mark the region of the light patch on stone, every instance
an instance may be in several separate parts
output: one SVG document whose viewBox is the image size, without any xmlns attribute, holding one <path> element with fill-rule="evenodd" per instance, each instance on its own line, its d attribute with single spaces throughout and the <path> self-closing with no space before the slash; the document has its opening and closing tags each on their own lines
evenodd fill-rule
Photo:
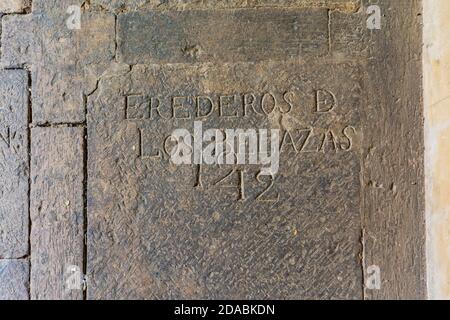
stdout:
<svg viewBox="0 0 450 320">
<path fill-rule="evenodd" d="M 31 5 L 29 0 L 3 0 L 1 1 L 0 2 L 0 13 L 18 13 L 22 12 Z"/>
<path fill-rule="evenodd" d="M 426 174 L 427 233 L 428 261 L 428 291 L 430 299 L 450 299 L 450 200 L 449 196 L 450 184 L 450 86 L 450 3 L 446 1 L 425 0 L 424 5 L 424 84 L 425 96 Z"/>
</svg>

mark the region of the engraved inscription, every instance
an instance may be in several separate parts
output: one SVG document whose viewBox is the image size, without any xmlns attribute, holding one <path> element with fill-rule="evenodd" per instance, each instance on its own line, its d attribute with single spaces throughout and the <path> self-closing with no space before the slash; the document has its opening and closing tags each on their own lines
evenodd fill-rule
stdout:
<svg viewBox="0 0 450 320">
<path fill-rule="evenodd" d="M 143 120 L 147 119 L 151 120 L 160 119 L 166 120 L 177 119 L 203 119 L 217 116 L 226 118 L 243 117 L 250 117 L 256 115 L 269 115 L 279 112 L 282 114 L 287 114 L 291 112 L 294 107 L 301 107 L 299 106 L 294 106 L 295 93 L 290 91 L 284 92 L 244 93 L 230 94 L 179 96 L 165 96 L 130 95 L 126 97 L 126 120 Z M 324 94 L 320 94 L 317 99 L 317 112 L 326 112 L 331 111 L 334 107 L 334 101 L 330 102 Z M 332 97 L 332 92 L 327 93 Z"/>
<path fill-rule="evenodd" d="M 146 129 L 146 121 L 155 121 L 164 122 L 178 120 L 192 120 L 213 121 L 217 119 L 250 118 L 263 119 L 269 116 L 290 116 L 295 117 L 302 110 L 304 118 L 314 114 L 330 114 L 338 108 L 338 102 L 334 93 L 329 90 L 319 89 L 313 91 L 313 104 L 309 106 L 299 99 L 298 94 L 294 91 L 234 94 L 170 96 L 130 95 L 126 97 L 125 114 L 125 119 L 138 124 L 136 149 L 140 151 L 136 155 L 143 159 L 169 159 L 174 145 L 172 136 L 168 134 L 158 140 L 151 130 Z M 311 152 L 322 153 L 352 151 L 358 132 L 354 124 L 343 124 L 335 125 L 331 122 L 324 127 L 296 127 L 280 129 L 279 153 L 299 154 Z M 206 143 L 212 139 L 216 141 L 220 139 L 223 145 L 228 140 L 226 129 L 216 129 L 211 137 L 207 137 L 209 131 L 205 132 Z M 301 119 L 289 118 L 292 120 L 300 123 Z M 249 150 L 249 156 L 257 152 Z M 205 145 L 205 152 L 209 151 Z M 221 152 L 216 149 L 211 151 Z M 237 158 L 236 164 L 240 163 Z"/>
<path fill-rule="evenodd" d="M 271 298 L 360 297 L 361 267 L 358 259 L 360 235 L 360 164 L 362 143 L 361 117 L 364 107 L 360 100 L 362 89 L 360 68 L 351 64 L 302 64 L 296 60 L 283 62 L 207 64 L 136 65 L 131 68 L 125 67 L 100 80 L 98 88 L 88 99 L 88 206 L 90 243 L 88 273 L 92 283 L 121 280 L 131 297 L 180 298 L 263 298 L 270 292 Z M 89 298 L 115 296 L 105 286 L 90 286 Z M 272 175 L 267 161 L 276 152 L 279 156 L 279 169 Z M 135 288 L 141 278 L 153 279 L 152 286 Z M 342 279 L 359 279 L 344 284 L 331 273 L 338 268 Z M 115 260 L 133 251 L 125 266 Z M 180 150 L 180 161 L 175 163 L 172 150 Z M 112 254 L 101 260 L 96 259 L 105 249 Z M 325 293 L 322 288 L 343 288 Z M 176 130 L 183 130 L 188 134 L 175 136 Z M 267 149 L 261 152 L 261 142 L 265 140 Z M 175 286 L 169 279 L 180 279 Z M 227 286 L 220 285 L 224 278 Z"/>
<path fill-rule="evenodd" d="M 277 171 L 265 177 L 262 171 L 250 172 L 244 164 L 256 164 L 261 152 L 261 142 L 251 143 L 262 139 L 270 142 L 270 138 L 267 134 L 263 135 L 252 129 L 234 131 L 226 128 L 192 131 L 183 139 L 175 138 L 171 133 L 161 134 L 161 127 L 169 123 L 172 128 L 179 126 L 190 129 L 192 121 L 206 126 L 210 123 L 221 119 L 230 125 L 236 120 L 255 119 L 260 122 L 269 117 L 286 117 L 297 125 L 277 129 L 277 150 L 280 155 L 294 156 L 297 161 L 302 161 L 302 155 L 310 153 L 322 154 L 324 157 L 341 152 L 350 152 L 354 150 L 358 134 L 357 125 L 345 123 L 334 124 L 332 120 L 335 114 L 340 112 L 338 99 L 331 89 L 313 89 L 306 93 L 295 90 L 289 90 L 224 94 L 207 94 L 203 93 L 184 95 L 167 95 L 133 94 L 125 96 L 125 120 L 136 125 L 129 128 L 135 137 L 132 148 L 134 156 L 143 161 L 161 161 L 187 165 L 194 164 L 199 165 L 193 186 L 199 189 L 206 188 L 219 191 L 224 188 L 236 191 L 235 201 L 255 200 L 268 203 L 281 201 L 282 197 L 276 190 Z M 322 125 L 305 127 L 297 124 L 315 115 L 321 117 Z M 216 172 L 207 167 L 216 165 L 235 165 L 225 175 L 217 176 Z M 263 187 L 251 197 L 247 197 L 247 189 L 250 185 L 249 179 Z M 200 156 L 194 152 L 196 144 L 200 146 L 202 155 Z M 174 148 L 180 160 L 173 162 Z M 217 180 L 206 182 L 208 175 Z"/>
</svg>

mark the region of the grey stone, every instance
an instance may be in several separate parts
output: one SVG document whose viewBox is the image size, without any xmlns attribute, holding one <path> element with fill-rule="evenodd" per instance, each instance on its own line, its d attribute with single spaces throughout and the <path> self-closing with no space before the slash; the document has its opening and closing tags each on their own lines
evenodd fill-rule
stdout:
<svg viewBox="0 0 450 320">
<path fill-rule="evenodd" d="M 238 9 L 233 11 L 225 10 L 210 10 L 174 12 L 141 12 L 122 14 L 118 16 L 118 60 L 127 64 L 148 63 L 226 62 L 274 60 L 281 60 L 298 57 L 326 55 L 329 47 L 328 38 L 328 16 L 326 10 L 302 10 L 296 11 L 281 9 Z M 314 23 L 315 28 L 307 28 Z"/>
<path fill-rule="evenodd" d="M 382 281 L 380 290 L 372 290 L 364 287 L 366 299 L 426 299 L 425 220 L 424 138 L 422 72 L 422 32 L 421 1 L 393 1 L 385 0 L 380 3 L 382 11 L 382 29 L 370 31 L 369 59 L 367 64 L 366 111 L 368 121 L 365 133 L 366 146 L 363 151 L 362 177 L 364 184 L 362 209 L 363 217 L 364 269 L 367 275 L 372 265 L 380 268 Z M 368 0 L 363 0 L 365 8 L 372 3 Z"/>
<path fill-rule="evenodd" d="M 331 52 L 336 59 L 356 59 L 360 58 L 367 59 L 369 56 L 369 50 L 371 43 L 371 30 L 367 29 L 366 21 L 368 17 L 366 13 L 362 9 L 358 12 L 353 14 L 347 14 L 342 12 L 334 11 L 330 13 L 330 40 Z"/>
<path fill-rule="evenodd" d="M 24 11 L 25 9 L 30 8 L 31 2 L 31 0 L 2 0 L 0 3 L 0 13 L 20 13 Z"/>
<path fill-rule="evenodd" d="M 362 298 L 362 276 L 360 260 L 360 155 L 362 122 L 359 110 L 361 91 L 361 72 L 359 66 L 347 64 L 298 63 L 294 61 L 282 63 L 273 62 L 199 66 L 184 65 L 162 66 L 135 66 L 131 71 L 126 67 L 116 69 L 102 79 L 96 92 L 89 98 L 88 119 L 88 222 L 88 299 L 147 298 L 170 299 L 237 299 Z M 177 166 L 171 163 L 163 146 L 166 139 L 175 128 L 185 128 L 192 132 L 194 119 L 203 121 L 203 128 L 279 129 L 282 133 L 280 172 L 275 175 L 272 188 L 270 178 L 259 175 L 261 166 L 203 166 L 199 183 L 197 168 L 191 165 Z M 191 97 L 211 97 L 215 107 L 208 118 L 196 118 L 196 106 Z M 272 94 L 277 101 L 275 110 L 270 113 L 272 103 L 261 105 L 263 94 Z M 244 94 L 253 94 L 255 103 L 244 112 Z M 218 101 L 231 94 L 236 102 L 223 106 L 221 115 Z M 149 112 L 150 103 L 157 97 L 160 102 L 159 112 Z M 334 95 L 336 107 L 331 112 L 317 112 L 317 94 L 321 111 L 329 109 Z M 322 94 L 328 98 L 328 107 L 324 108 Z M 173 105 L 183 105 L 173 112 Z M 291 112 L 286 100 L 292 104 Z"/>
<path fill-rule="evenodd" d="M 0 260 L 0 300 L 29 300 L 29 260 Z"/>
<path fill-rule="evenodd" d="M 72 268 L 83 270 L 83 251 L 84 245 L 83 238 L 84 219 L 83 210 L 84 206 L 83 193 L 83 129 L 79 128 L 59 127 L 61 128 L 32 128 L 31 201 L 31 215 L 32 225 L 31 240 L 32 244 L 31 259 L 31 299 L 82 299 L 83 294 L 82 288 L 73 291 L 68 284 Z"/>
<path fill-rule="evenodd" d="M 89 2 L 93 8 L 107 9 L 119 13 L 128 11 L 149 10 L 195 10 L 218 9 L 260 8 L 324 8 L 332 10 L 338 10 L 348 12 L 354 12 L 360 7 L 360 0 L 249 0 L 160 0 L 93 0 Z"/>
<path fill-rule="evenodd" d="M 382 15 L 382 30 L 366 29 L 368 0 L 201 0 L 112 0 L 35 0 L 30 14 L 2 16 L 2 66 L 9 68 L 27 68 L 32 74 L 31 191 L 31 299 L 224 298 L 342 299 L 425 298 L 423 135 L 421 80 L 421 1 L 378 0 Z M 167 136 L 176 128 L 193 129 L 194 120 L 201 120 L 203 129 L 280 129 L 281 168 L 274 177 L 260 175 L 261 165 L 175 165 L 169 161 Z M 67 28 L 69 5 L 80 5 L 82 14 L 81 30 Z M 1 228 L 20 225 L 26 231 L 18 196 L 16 205 Z M 372 267 L 380 267 L 381 288 L 373 291 L 365 285 Z M 73 275 L 78 281 L 87 267 L 87 292 L 72 286 Z M 28 254 L 27 246 L 4 246 L 14 258 Z M 8 121 L 20 124 L 25 120 L 12 114 Z"/>
<path fill-rule="evenodd" d="M 52 1 L 42 1 L 38 0 L 33 2 L 33 11 L 32 15 L 5 17 L 3 24 L 2 44 L 3 48 L 2 65 L 6 67 L 15 67 L 25 65 L 32 65 L 33 84 L 32 88 L 33 108 L 33 120 L 36 124 L 59 123 L 79 123 L 85 121 L 84 108 L 84 95 L 89 93 L 95 88 L 98 77 L 114 58 L 115 52 L 115 19 L 112 14 L 87 12 L 82 15 L 81 29 L 69 29 L 66 24 L 70 16 L 67 12 L 68 7 L 78 2 L 64 0 Z"/>
<path fill-rule="evenodd" d="M 16 70 L 1 71 L 0 72 L 0 187 L 0 258 L 20 258 L 28 254 L 28 229 L 29 225 L 28 202 L 28 178 L 29 174 L 28 151 L 28 76 L 26 71 Z"/>
<path fill-rule="evenodd" d="M 2 20 L 2 36 L 1 41 L 2 45 L 1 64 L 3 67 L 16 68 L 21 67 L 32 62 L 32 58 L 35 53 L 35 36 L 33 33 L 33 28 L 32 15 L 5 15 Z"/>
</svg>

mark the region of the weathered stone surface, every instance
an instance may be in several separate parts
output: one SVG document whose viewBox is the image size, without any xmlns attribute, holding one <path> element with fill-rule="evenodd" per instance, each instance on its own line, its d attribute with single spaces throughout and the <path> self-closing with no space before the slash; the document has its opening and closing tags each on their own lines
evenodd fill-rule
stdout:
<svg viewBox="0 0 450 320">
<path fill-rule="evenodd" d="M 31 0 L 2 0 L 0 3 L 0 13 L 19 13 L 30 7 L 31 3 Z"/>
<path fill-rule="evenodd" d="M 366 275 L 370 266 L 379 266 L 381 273 L 381 290 L 372 290 L 365 288 L 365 299 L 424 299 L 426 295 L 424 188 L 424 156 L 422 78 L 421 37 L 422 31 L 421 0 L 403 1 L 382 0 L 379 4 L 382 11 L 382 29 L 370 32 L 370 49 L 366 75 L 366 102 L 367 126 L 364 133 L 367 147 L 363 151 L 363 200 L 362 204 L 363 220 L 364 264 Z M 368 0 L 363 0 L 365 7 L 372 3 Z"/>
<path fill-rule="evenodd" d="M 7 15 L 2 18 L 2 27 L 1 42 L 2 46 L 1 59 L 1 66 L 4 67 L 14 68 L 21 67 L 33 61 L 33 56 L 35 53 L 36 46 L 34 42 L 36 41 L 33 29 L 32 15 Z"/>
<path fill-rule="evenodd" d="M 83 122 L 85 118 L 84 111 L 84 95 L 92 91 L 95 87 L 97 78 L 114 57 L 114 29 L 115 21 L 113 16 L 108 14 L 89 14 L 83 15 L 81 30 L 70 30 L 65 27 L 66 16 L 60 17 L 61 11 L 49 11 L 53 14 L 48 17 L 41 17 L 38 28 L 44 32 L 39 49 L 42 53 L 36 62 L 33 83 L 33 121 L 39 123 Z M 57 26 L 48 26 L 49 21 Z"/>
<path fill-rule="evenodd" d="M 89 93 L 95 88 L 98 77 L 114 58 L 115 52 L 115 20 L 114 15 L 105 13 L 84 13 L 81 18 L 81 29 L 71 29 L 66 26 L 70 16 L 66 10 L 72 5 L 81 5 L 81 1 L 41 1 L 33 1 L 33 14 L 17 17 L 6 17 L 3 26 L 2 44 L 3 48 L 2 65 L 9 67 L 15 67 L 19 65 L 28 64 L 33 65 L 33 85 L 32 89 L 33 105 L 33 121 L 38 124 L 53 123 L 78 123 L 85 121 L 84 108 L 84 95 Z"/>
<path fill-rule="evenodd" d="M 367 58 L 369 57 L 370 37 L 371 30 L 367 29 L 366 21 L 367 19 L 367 14 L 361 9 L 358 13 L 349 14 L 335 11 L 330 12 L 330 50 L 332 55 L 337 59 L 348 59 Z"/>
<path fill-rule="evenodd" d="M 89 164 L 88 203 L 88 298 L 344 298 L 361 298 L 362 271 L 361 264 L 359 193 L 361 115 L 359 111 L 361 90 L 361 72 L 356 65 L 300 64 L 293 61 L 285 63 L 233 64 L 221 66 L 135 66 L 131 71 L 125 66 L 102 78 L 97 91 L 89 98 L 88 129 Z M 192 130 L 197 110 L 190 97 L 207 96 L 215 103 L 210 117 L 203 118 L 203 128 L 264 128 L 281 130 L 282 150 L 280 169 L 271 188 L 271 178 L 259 175 L 260 166 L 202 166 L 200 185 L 195 166 L 177 166 L 170 162 L 164 147 L 165 138 L 177 127 Z M 334 95 L 336 107 L 328 113 L 317 112 L 316 95 L 328 98 L 319 100 L 320 110 L 327 99 L 330 107 Z M 277 102 L 275 110 L 265 103 L 261 110 L 261 95 L 272 93 Z M 150 120 L 149 105 L 156 97 L 160 100 L 160 115 L 154 109 Z M 256 99 L 253 107 L 243 105 L 244 93 Z M 234 97 L 236 103 L 217 105 L 229 95 Z M 171 106 L 178 104 L 172 119 L 162 119 L 172 116 Z M 241 170 L 246 170 L 240 183 Z"/>
<path fill-rule="evenodd" d="M 0 260 L 0 300 L 29 300 L 29 260 Z"/>
<path fill-rule="evenodd" d="M 423 135 L 420 60 L 420 1 L 378 1 L 383 17 L 382 30 L 366 30 L 366 8 L 370 2 L 349 0 L 173 1 L 34 0 L 31 15 L 3 16 L 2 66 L 31 68 L 33 113 L 31 197 L 31 298 L 83 298 L 82 290 L 68 290 L 66 272 L 71 265 L 80 271 L 85 263 L 88 274 L 88 298 L 367 298 L 424 298 L 425 292 L 423 197 Z M 281 169 L 274 177 L 260 175 L 261 166 L 237 165 L 171 165 L 166 138 L 175 128 L 193 129 L 193 120 L 202 120 L 202 128 L 280 129 Z M 81 30 L 72 30 L 66 26 L 70 4 L 82 6 Z M 378 291 L 364 287 L 370 266 L 380 266 L 382 286 Z M 88 179 L 84 181 L 83 160 L 87 160 Z M 88 146 L 82 142 L 87 119 Z M 88 232 L 86 253 L 83 243 L 85 227 Z M 83 193 L 89 207 L 84 210 Z"/>
<path fill-rule="evenodd" d="M 69 290 L 66 284 L 68 280 L 67 270 L 71 265 L 83 270 L 83 232 L 84 220 L 83 209 L 84 205 L 83 196 L 83 128 L 61 127 L 59 128 L 33 128 L 31 134 L 32 139 L 31 188 L 31 215 L 32 225 L 31 240 L 32 244 L 31 257 L 31 299 L 81 299 L 83 295 L 81 290 Z"/>
<path fill-rule="evenodd" d="M 0 258 L 19 258 L 27 255 L 28 251 L 28 181 L 29 168 L 28 161 L 28 76 L 26 71 L 14 70 L 0 71 L 0 188 Z"/>
<path fill-rule="evenodd" d="M 110 10 L 118 12 L 144 10 L 194 10 L 217 9 L 262 8 L 314 8 L 328 8 L 326 9 L 354 12 L 360 7 L 360 0 L 250 0 L 167 0 L 163 1 L 159 0 L 91 0 L 91 5 L 95 8 L 107 8 Z"/>
<path fill-rule="evenodd" d="M 128 64 L 149 63 L 210 62 L 226 62 L 276 60 L 284 60 L 289 58 L 309 56 L 322 56 L 327 54 L 329 46 L 328 35 L 328 15 L 326 10 L 247 9 L 231 10 L 209 10 L 177 12 L 142 12 L 123 14 L 118 16 L 118 60 Z M 315 28 L 307 28 L 314 23 Z"/>
</svg>

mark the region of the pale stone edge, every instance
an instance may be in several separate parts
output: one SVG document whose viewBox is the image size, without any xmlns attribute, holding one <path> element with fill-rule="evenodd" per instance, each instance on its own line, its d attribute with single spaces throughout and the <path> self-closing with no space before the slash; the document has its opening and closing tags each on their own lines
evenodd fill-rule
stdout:
<svg viewBox="0 0 450 320">
<path fill-rule="evenodd" d="M 31 0 L 1 0 L 0 7 L 0 14 L 22 13 L 23 12 L 28 8 L 31 6 Z"/>
<path fill-rule="evenodd" d="M 424 74 L 425 133 L 425 148 L 426 200 L 427 234 L 427 270 L 428 294 L 430 299 L 450 299 L 450 40 L 450 1 L 423 0 L 424 12 L 424 50 L 423 54 Z"/>
</svg>

